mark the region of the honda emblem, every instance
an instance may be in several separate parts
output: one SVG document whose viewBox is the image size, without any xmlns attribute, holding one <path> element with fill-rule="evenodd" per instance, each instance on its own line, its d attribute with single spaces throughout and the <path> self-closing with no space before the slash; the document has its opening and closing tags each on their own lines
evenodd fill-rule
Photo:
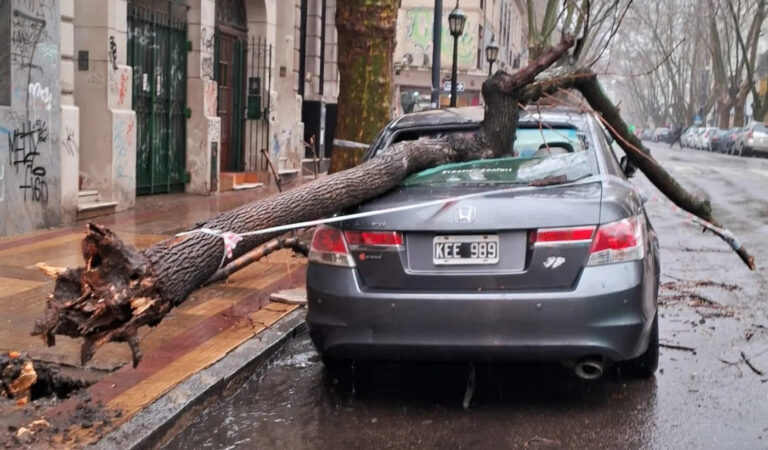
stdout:
<svg viewBox="0 0 768 450">
<path fill-rule="evenodd" d="M 469 224 L 474 222 L 476 218 L 476 211 L 475 207 L 470 206 L 466 207 L 460 207 L 456 209 L 455 214 L 455 221 L 458 223 L 465 223 Z"/>
</svg>

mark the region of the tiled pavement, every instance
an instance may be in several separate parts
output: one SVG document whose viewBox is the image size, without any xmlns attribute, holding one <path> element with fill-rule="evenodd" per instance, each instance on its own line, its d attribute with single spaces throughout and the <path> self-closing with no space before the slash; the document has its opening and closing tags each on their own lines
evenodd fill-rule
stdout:
<svg viewBox="0 0 768 450">
<path fill-rule="evenodd" d="M 295 257 L 288 251 L 280 251 L 233 275 L 227 283 L 210 286 L 195 292 L 156 327 L 141 329 L 140 336 L 144 357 L 137 369 L 131 368 L 128 345 L 111 343 L 100 349 L 88 367 L 105 371 L 105 376 L 88 390 L 92 400 L 122 411 L 121 417 L 114 425 L 124 421 L 192 374 L 212 364 L 243 342 L 257 334 L 293 310 L 297 306 L 269 302 L 269 294 L 280 289 L 304 284 L 304 261 Z M 46 348 L 39 337 L 29 336 L 33 323 L 43 312 L 46 299 L 54 284 L 33 266 L 40 261 L 55 266 L 81 265 L 80 244 L 85 222 L 60 228 L 0 239 L 0 351 L 27 351 L 33 358 L 74 365 L 79 362 L 79 341 L 58 336 L 56 347 Z M 267 195 L 268 191 L 245 191 L 209 197 L 190 196 L 178 194 L 140 198 L 135 210 L 94 219 L 117 233 L 124 240 L 138 247 L 146 247 L 212 215 Z M 42 414 L 65 416 L 76 406 L 76 398 Z M 91 430 L 78 430 L 74 427 L 63 440 L 79 436 L 81 442 L 93 439 Z"/>
</svg>

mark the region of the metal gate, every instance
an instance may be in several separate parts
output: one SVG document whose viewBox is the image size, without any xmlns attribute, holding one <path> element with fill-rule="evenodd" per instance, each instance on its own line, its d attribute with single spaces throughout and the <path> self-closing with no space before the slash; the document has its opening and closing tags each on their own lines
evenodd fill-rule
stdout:
<svg viewBox="0 0 768 450">
<path fill-rule="evenodd" d="M 137 119 L 137 156 L 136 183 L 137 195 L 183 191 L 185 182 L 186 108 L 187 27 L 186 22 L 187 6 L 167 0 L 131 0 L 128 6 L 128 64 L 133 67 L 133 106 Z"/>
</svg>

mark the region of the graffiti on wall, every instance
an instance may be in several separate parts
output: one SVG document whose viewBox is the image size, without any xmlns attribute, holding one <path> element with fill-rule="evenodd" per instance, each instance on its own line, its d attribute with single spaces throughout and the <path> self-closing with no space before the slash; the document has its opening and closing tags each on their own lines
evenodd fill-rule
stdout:
<svg viewBox="0 0 768 450">
<path fill-rule="evenodd" d="M 110 36 L 109 39 L 109 55 L 113 70 L 117 70 L 118 69 L 117 58 L 117 46 L 115 42 L 114 36 Z"/>
<path fill-rule="evenodd" d="M 212 56 L 208 56 L 201 58 L 201 78 L 207 79 L 211 80 L 214 79 L 214 61 Z"/>
<path fill-rule="evenodd" d="M 217 84 L 215 81 L 206 79 L 204 82 L 204 107 L 205 115 L 211 117 L 217 116 Z"/>
<path fill-rule="evenodd" d="M 216 117 L 217 118 L 212 118 L 208 119 L 208 140 L 211 142 L 218 142 L 220 139 L 220 118 Z"/>
<path fill-rule="evenodd" d="M 121 108 L 125 106 L 128 99 L 128 93 L 129 83 L 131 82 L 130 71 L 130 67 L 124 67 L 117 71 L 108 72 L 109 86 L 110 93 L 114 96 L 117 108 Z"/>
<path fill-rule="evenodd" d="M 16 174 L 23 173 L 23 180 L 18 187 L 22 190 L 24 201 L 31 200 L 35 202 L 47 203 L 48 197 L 48 188 L 46 180 L 46 169 L 39 161 L 38 156 L 40 156 L 43 145 L 47 143 L 49 135 L 47 123 L 41 120 L 37 120 L 33 122 L 27 121 L 23 122 L 20 128 L 15 129 L 8 135 L 9 166 L 15 169 Z"/>
<path fill-rule="evenodd" d="M 46 111 L 51 111 L 52 98 L 53 96 L 49 87 L 44 87 L 38 82 L 34 83 L 30 83 L 28 87 L 28 97 L 30 104 L 29 106 L 33 108 L 36 107 L 38 101 L 41 102 Z"/>
<path fill-rule="evenodd" d="M 61 131 L 60 86 L 59 66 L 60 62 L 60 2 L 56 0 L 8 0 L 0 2 L 3 17 L 1 34 L 5 35 L 1 45 L 5 47 L 2 64 L 7 66 L 0 74 L 8 82 L 0 82 L 8 94 L 4 105 L 9 107 L 0 109 L 0 200 L 4 210 L 18 212 L 12 219 L 0 221 L 0 234 L 23 232 L 38 227 L 56 225 L 61 215 L 60 156 L 66 152 Z"/>
<path fill-rule="evenodd" d="M 115 154 L 114 162 L 115 166 L 115 174 L 116 178 L 132 178 L 131 165 L 128 156 L 130 150 L 134 148 L 135 125 L 135 116 L 132 114 L 117 114 L 114 116 L 113 135 L 113 139 L 112 143 Z"/>
<path fill-rule="evenodd" d="M 69 127 L 65 127 L 65 134 L 66 136 L 63 142 L 63 145 L 66 151 L 69 156 L 74 156 L 78 154 L 79 150 L 76 137 L 75 136 L 75 131 Z"/>
<path fill-rule="evenodd" d="M 201 30 L 201 51 L 205 53 L 214 54 L 215 32 L 209 28 L 203 26 Z"/>
<path fill-rule="evenodd" d="M 54 17 L 53 3 L 49 0 L 15 0 L 16 9 L 20 9 L 39 17 Z"/>
<path fill-rule="evenodd" d="M 396 56 L 397 60 L 406 54 L 411 54 L 415 60 L 415 65 L 421 65 L 424 54 L 431 58 L 432 48 L 432 35 L 433 13 L 432 8 L 413 8 L 405 11 L 405 20 L 401 25 L 398 21 L 398 34 Z M 459 38 L 457 60 L 460 68 L 474 68 L 476 64 L 477 53 L 477 38 L 476 26 L 473 22 L 474 18 L 470 15 L 467 19 L 464 30 L 464 34 Z M 442 29 L 441 46 L 441 62 L 443 66 L 451 63 L 453 48 L 453 39 L 447 26 L 443 25 Z M 447 16 L 443 22 L 447 25 Z"/>
<path fill-rule="evenodd" d="M 45 37 L 46 29 L 46 21 L 41 17 L 36 17 L 18 9 L 13 11 L 11 41 L 11 63 L 21 68 L 34 68 L 42 72 L 42 68 L 38 66 L 33 65 L 34 55 L 39 42 Z"/>
</svg>

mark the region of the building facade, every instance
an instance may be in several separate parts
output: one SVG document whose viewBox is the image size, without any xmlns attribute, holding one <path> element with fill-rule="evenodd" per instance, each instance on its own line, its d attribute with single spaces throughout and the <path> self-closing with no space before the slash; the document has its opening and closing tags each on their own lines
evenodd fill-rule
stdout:
<svg viewBox="0 0 768 450">
<path fill-rule="evenodd" d="M 71 161 L 66 139 L 68 123 L 62 126 L 65 106 L 70 112 L 71 94 L 71 71 L 60 61 L 61 55 L 72 51 L 67 42 L 60 39 L 60 35 L 71 33 L 71 3 L 61 8 L 58 1 L 30 0 L 0 0 L 0 65 L 0 170 L 0 235 L 10 234 L 32 229 L 56 225 L 63 220 L 64 204 L 71 200 L 63 195 L 62 186 L 71 183 L 66 172 Z M 65 153 L 59 150 L 64 143 Z M 66 88 L 66 99 L 61 93 Z M 61 14 L 67 18 L 62 21 Z"/>
<path fill-rule="evenodd" d="M 0 0 L 0 125 L 0 154 L 9 155 L 0 160 L 0 237 L 134 207 L 137 196 L 176 192 L 207 195 L 228 189 L 254 187 L 268 175 L 267 155 L 285 176 L 298 173 L 306 156 L 312 152 L 303 142 L 315 142 L 315 153 L 322 156 L 333 129 L 338 82 L 336 65 L 335 0 Z"/>
<path fill-rule="evenodd" d="M 526 3 L 521 0 L 462 0 L 458 4 L 467 17 L 463 35 L 459 39 L 457 56 L 458 78 L 457 106 L 481 104 L 482 100 L 480 92 L 483 81 L 487 78 L 489 68 L 485 56 L 485 47 L 493 42 L 500 47 L 498 59 L 494 64 L 494 69 L 513 70 L 527 63 L 527 28 Z M 397 23 L 397 43 L 395 51 L 395 114 L 431 108 L 432 33 L 434 2 L 427 0 L 402 0 Z M 447 106 L 450 102 L 450 83 L 453 49 L 453 40 L 448 27 L 448 15 L 457 5 L 450 0 L 444 0 L 443 7 L 441 50 L 441 86 L 440 105 Z"/>
</svg>

